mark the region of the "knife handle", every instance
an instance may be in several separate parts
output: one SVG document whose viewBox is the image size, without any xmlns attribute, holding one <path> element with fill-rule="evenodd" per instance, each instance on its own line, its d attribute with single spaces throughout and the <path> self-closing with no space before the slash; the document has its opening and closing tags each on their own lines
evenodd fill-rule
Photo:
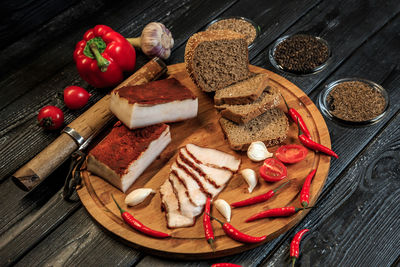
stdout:
<svg viewBox="0 0 400 267">
<path fill-rule="evenodd" d="M 12 175 L 12 179 L 17 186 L 25 191 L 29 191 L 46 178 L 70 156 L 75 151 L 79 148 L 77 141 L 73 137 L 63 132 L 61 135 L 37 155 Z M 85 140 L 91 139 L 103 129 L 103 127 L 115 118 L 109 108 L 110 95 L 108 94 L 96 103 L 67 126 L 80 135 Z M 167 66 L 160 58 L 154 58 L 146 64 L 118 86 L 114 90 L 126 85 L 139 85 L 149 82 L 158 78 L 167 71 Z"/>
</svg>

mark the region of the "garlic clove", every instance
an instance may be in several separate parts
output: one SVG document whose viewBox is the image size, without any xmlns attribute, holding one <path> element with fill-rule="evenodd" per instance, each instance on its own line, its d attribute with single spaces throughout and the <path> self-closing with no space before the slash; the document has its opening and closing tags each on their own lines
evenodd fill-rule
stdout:
<svg viewBox="0 0 400 267">
<path fill-rule="evenodd" d="M 249 193 L 252 193 L 253 190 L 256 186 L 258 182 L 257 176 L 254 170 L 250 169 L 244 169 L 240 171 L 240 173 L 245 180 L 249 186 L 248 189 Z"/>
<path fill-rule="evenodd" d="M 155 190 L 154 190 L 150 188 L 141 188 L 137 189 L 128 194 L 125 199 L 125 203 L 129 206 L 134 206 L 139 204 L 143 202 L 151 193 L 155 193 Z"/>
<path fill-rule="evenodd" d="M 247 155 L 250 159 L 251 160 L 257 162 L 265 160 L 265 159 L 273 156 L 273 153 L 270 153 L 267 149 L 264 143 L 260 141 L 255 141 L 257 142 L 252 142 L 248 149 L 247 154 Z"/>
<path fill-rule="evenodd" d="M 221 214 L 223 216 L 226 218 L 227 222 L 230 222 L 231 216 L 231 208 L 229 204 L 224 200 L 223 199 L 219 199 L 215 201 L 214 204 L 217 209 Z"/>
</svg>

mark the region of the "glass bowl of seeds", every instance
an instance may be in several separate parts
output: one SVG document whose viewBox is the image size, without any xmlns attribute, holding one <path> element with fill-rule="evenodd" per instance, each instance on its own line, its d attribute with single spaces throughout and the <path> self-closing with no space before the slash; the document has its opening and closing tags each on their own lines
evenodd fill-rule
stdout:
<svg viewBox="0 0 400 267">
<path fill-rule="evenodd" d="M 269 51 L 269 57 L 271 64 L 277 69 L 289 73 L 300 75 L 312 74 L 320 71 L 327 65 L 331 56 L 331 49 L 327 42 L 322 38 L 307 34 L 297 33 L 298 34 L 284 36 L 278 39 L 277 40 Z"/>
<path fill-rule="evenodd" d="M 232 17 L 226 17 L 218 18 L 212 21 L 206 26 L 206 30 L 231 30 L 242 34 L 246 36 L 246 40 L 248 44 L 248 48 L 251 48 L 254 44 L 254 42 L 258 37 L 260 33 L 260 27 L 253 21 L 249 19 L 243 17 L 237 16 Z"/>
<path fill-rule="evenodd" d="M 343 124 L 356 126 L 359 125 L 366 125 L 374 123 L 383 118 L 387 111 L 389 106 L 389 98 L 385 89 L 374 82 L 368 80 L 357 78 L 344 78 L 330 83 L 325 86 L 324 90 L 320 93 L 318 101 L 319 106 L 323 114 L 330 119 L 337 121 Z"/>
</svg>

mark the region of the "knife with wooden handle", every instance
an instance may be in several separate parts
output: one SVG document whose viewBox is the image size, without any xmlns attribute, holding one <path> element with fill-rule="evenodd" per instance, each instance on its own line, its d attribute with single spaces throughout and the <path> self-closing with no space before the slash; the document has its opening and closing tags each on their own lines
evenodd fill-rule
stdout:
<svg viewBox="0 0 400 267">
<path fill-rule="evenodd" d="M 36 186 L 55 170 L 59 166 L 75 151 L 87 145 L 93 138 L 97 134 L 107 125 L 112 121 L 114 117 L 109 108 L 110 95 L 108 94 L 96 103 L 72 122 L 64 129 L 62 134 L 42 151 L 12 175 L 12 179 L 17 186 L 26 191 L 30 190 Z M 167 71 L 166 64 L 160 59 L 155 57 L 118 86 L 114 90 L 127 85 L 138 85 L 146 83 L 156 79 Z"/>
</svg>

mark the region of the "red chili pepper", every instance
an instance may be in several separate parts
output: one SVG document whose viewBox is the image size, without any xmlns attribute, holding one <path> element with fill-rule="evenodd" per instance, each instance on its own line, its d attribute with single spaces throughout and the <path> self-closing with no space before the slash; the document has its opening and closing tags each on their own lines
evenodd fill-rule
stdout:
<svg viewBox="0 0 400 267">
<path fill-rule="evenodd" d="M 274 196 L 278 190 L 279 190 L 289 183 L 291 181 L 288 181 L 286 182 L 275 189 L 271 190 L 266 193 L 253 197 L 240 201 L 230 204 L 233 207 L 239 207 L 246 206 L 262 202 L 266 201 Z"/>
<path fill-rule="evenodd" d="M 266 235 L 258 237 L 248 235 L 241 232 L 237 229 L 235 228 L 229 223 L 228 222 L 224 223 L 209 214 L 208 213 L 209 216 L 217 221 L 221 224 L 224 231 L 228 236 L 235 240 L 239 242 L 246 243 L 257 243 L 262 241 L 266 239 Z"/>
<path fill-rule="evenodd" d="M 246 222 L 250 222 L 256 220 L 264 218 L 275 217 L 287 217 L 292 215 L 303 209 L 297 208 L 293 207 L 295 206 L 289 206 L 291 207 L 286 207 L 270 209 L 260 212 L 250 217 L 246 220 Z"/>
<path fill-rule="evenodd" d="M 338 156 L 335 152 L 328 148 L 316 142 L 315 142 L 309 138 L 303 133 L 302 132 L 300 128 L 302 127 L 299 127 L 299 133 L 298 137 L 302 144 L 307 147 L 313 150 L 322 152 L 330 156 L 332 156 L 336 158 L 338 158 Z"/>
<path fill-rule="evenodd" d="M 149 228 L 145 226 L 132 215 L 121 208 L 115 199 L 113 195 L 111 195 L 115 203 L 119 209 L 123 220 L 133 228 L 149 236 L 155 237 L 158 238 L 163 238 L 170 237 L 170 235 L 166 233 L 160 232 Z"/>
<path fill-rule="evenodd" d="M 207 198 L 206 202 L 205 209 L 203 217 L 203 224 L 205 235 L 205 237 L 207 241 L 210 245 L 213 251 L 215 251 L 215 247 L 214 244 L 215 239 L 213 231 L 211 222 L 210 217 L 208 214 L 210 214 L 211 210 L 211 199 L 209 198 Z"/>
<path fill-rule="evenodd" d="M 229 263 L 215 263 L 217 264 L 212 264 L 211 267 L 241 267 L 243 266 L 235 264 Z"/>
<path fill-rule="evenodd" d="M 311 182 L 316 172 L 316 169 L 313 169 L 308 175 L 306 178 L 301 191 L 300 196 L 300 201 L 302 206 L 304 207 L 308 207 L 309 203 L 310 192 L 310 188 Z"/>
<path fill-rule="evenodd" d="M 296 260 L 299 256 L 299 245 L 301 240 L 305 233 L 309 231 L 309 229 L 303 229 L 296 233 L 290 245 L 290 257 L 292 257 L 292 266 L 294 266 Z"/>
<path fill-rule="evenodd" d="M 293 121 L 298 123 L 300 126 L 305 135 L 310 139 L 312 139 L 311 136 L 311 135 L 304 121 L 301 116 L 297 111 L 297 110 L 293 108 L 289 108 L 289 107 L 283 95 L 281 95 L 282 99 L 283 99 L 288 111 L 288 113 Z"/>
<path fill-rule="evenodd" d="M 74 53 L 74 58 L 79 73 L 82 78 L 91 85 L 98 88 L 110 87 L 119 84 L 123 79 L 123 72 L 128 71 L 133 71 L 136 63 L 136 54 L 134 49 L 130 43 L 121 35 L 113 30 L 109 27 L 104 25 L 96 25 L 93 29 L 89 29 L 84 35 L 82 40 L 77 43 Z"/>
</svg>

